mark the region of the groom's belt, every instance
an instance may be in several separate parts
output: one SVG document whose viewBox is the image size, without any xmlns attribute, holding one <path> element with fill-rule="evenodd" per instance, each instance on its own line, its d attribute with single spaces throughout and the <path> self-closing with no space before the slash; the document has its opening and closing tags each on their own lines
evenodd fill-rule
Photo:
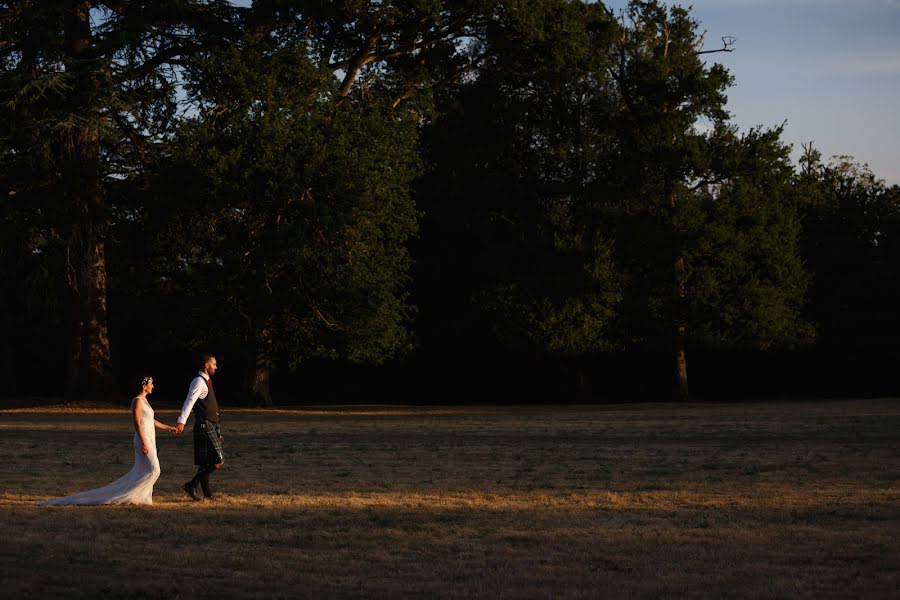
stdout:
<svg viewBox="0 0 900 600">
<path fill-rule="evenodd" d="M 202 422 L 206 422 L 218 425 L 219 423 L 219 415 L 217 411 L 214 415 L 209 415 L 204 411 L 199 411 L 194 409 L 195 424 Z"/>
</svg>

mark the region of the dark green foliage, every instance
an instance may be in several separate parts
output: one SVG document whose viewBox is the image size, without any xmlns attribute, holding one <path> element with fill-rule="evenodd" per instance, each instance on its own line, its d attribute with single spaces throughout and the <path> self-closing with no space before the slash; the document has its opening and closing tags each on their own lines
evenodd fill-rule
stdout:
<svg viewBox="0 0 900 600">
<path fill-rule="evenodd" d="M 376 96 L 393 108 L 402 102 L 414 101 L 420 111 L 430 111 L 432 93 L 445 91 L 458 83 L 479 65 L 484 56 L 481 41 L 495 14 L 496 0 L 459 0 L 451 2 L 436 0 L 393 0 L 381 1 L 355 0 L 296 2 L 268 0 L 253 3 L 250 22 L 267 29 L 282 44 L 304 49 L 310 58 L 324 69 L 332 69 L 338 81 L 338 95 L 359 98 Z"/>
<path fill-rule="evenodd" d="M 596 52 L 612 29 L 612 23 L 601 8 L 563 2 L 535 3 L 507 2 L 486 39 L 489 58 L 476 79 L 443 107 L 427 137 L 435 169 L 422 191 L 426 222 L 423 263 L 420 279 L 426 293 L 434 294 L 441 320 L 489 320 L 498 340 L 511 347 L 532 346 L 558 353 L 575 354 L 611 347 L 613 337 L 606 331 L 619 300 L 619 283 L 611 261 L 611 242 L 596 219 L 599 208 L 589 189 L 604 139 L 591 115 L 602 112 L 604 67 Z"/>
<path fill-rule="evenodd" d="M 808 343 L 813 340 L 813 327 L 801 315 L 810 279 L 799 254 L 800 220 L 791 200 L 793 171 L 788 161 L 788 149 L 780 141 L 781 129 L 765 131 L 753 130 L 741 137 L 726 131 L 727 142 L 718 144 L 719 157 L 731 155 L 733 174 L 728 180 L 697 192 L 684 211 L 687 235 L 685 249 L 688 298 L 688 318 L 696 342 L 716 348 L 739 349 L 766 349 Z"/>
<path fill-rule="evenodd" d="M 811 148 L 795 174 L 779 128 L 738 132 L 730 122 L 725 98 L 733 77 L 700 47 L 699 24 L 688 8 L 635 0 L 619 14 L 598 3 L 551 0 L 332 2 L 257 1 L 246 7 L 213 1 L 0 3 L 0 266 L 2 273 L 0 375 L 16 374 L 19 357 L 42 354 L 30 334 L 68 340 L 50 355 L 68 364 L 69 390 L 108 390 L 114 356 L 119 377 L 150 357 L 204 350 L 229 355 L 222 373 L 245 371 L 244 399 L 270 404 L 269 371 L 273 366 L 326 365 L 341 377 L 355 364 L 387 365 L 413 386 L 454 379 L 461 392 L 480 397 L 458 373 L 489 376 L 504 395 L 518 382 L 522 391 L 590 390 L 591 368 L 632 363 L 643 382 L 667 379 L 652 357 L 664 356 L 675 377 L 676 397 L 687 397 L 687 352 L 726 358 L 783 352 L 809 345 L 834 357 L 888 355 L 898 325 L 894 310 L 900 294 L 900 192 L 844 158 L 825 167 Z"/>
<path fill-rule="evenodd" d="M 294 366 L 309 357 L 346 358 L 378 364 L 411 347 L 407 328 L 411 308 L 406 300 L 409 257 L 405 241 L 415 233 L 417 215 L 408 190 L 418 168 L 414 122 L 402 113 L 389 114 L 381 104 L 340 100 L 329 72 L 294 48 L 260 47 L 248 39 L 242 45 L 211 55 L 196 66 L 198 76 L 189 87 L 206 114 L 187 120 L 177 132 L 161 175 L 161 230 L 156 242 L 156 270 L 168 291 L 194 306 L 193 321 L 178 326 L 204 344 L 219 342 L 269 366 L 279 357 Z"/>
<path fill-rule="evenodd" d="M 656 2 L 633 2 L 620 20 L 601 6 L 565 2 L 528 4 L 509 2 L 486 40 L 489 58 L 477 78 L 444 107 L 428 138 L 436 168 L 423 193 L 425 204 L 424 244 L 433 235 L 435 247 L 423 252 L 443 274 L 434 284 L 444 314 L 461 315 L 472 323 L 488 320 L 497 339 L 509 347 L 580 357 L 629 349 L 670 352 L 674 344 L 710 345 L 721 348 L 767 347 L 809 340 L 811 328 L 799 317 L 807 282 L 797 250 L 798 222 L 789 199 L 791 171 L 779 131 L 752 131 L 741 137 L 727 122 L 725 91 L 732 79 L 719 64 L 706 65 L 697 54 L 697 23 L 681 8 L 666 9 Z M 456 240 L 451 255 L 442 255 L 441 235 Z M 458 278 L 446 282 L 447 268 L 459 268 Z M 424 271 L 421 280 L 426 290 L 432 284 Z M 672 323 L 683 324 L 677 341 Z M 423 301 L 423 318 L 430 307 Z"/>
<path fill-rule="evenodd" d="M 68 353 L 67 396 L 108 395 L 114 390 L 108 321 L 107 253 L 115 240 L 115 227 L 119 220 L 133 218 L 132 196 L 140 184 L 130 181 L 153 163 L 154 147 L 171 128 L 177 104 L 175 66 L 201 45 L 218 43 L 232 31 L 234 11 L 225 0 L 202 2 L 98 2 L 73 0 L 48 2 L 0 2 L 0 96 L 0 153 L 0 169 L 12 211 L 33 227 L 41 248 L 30 238 L 23 252 L 37 252 L 59 286 L 62 315 L 67 331 L 58 333 Z"/>
<path fill-rule="evenodd" d="M 822 164 L 819 154 L 810 145 L 806 149 L 794 189 L 804 228 L 801 245 L 803 258 L 813 277 L 812 299 L 808 308 L 810 318 L 820 325 L 820 346 L 836 356 L 857 359 L 867 356 L 893 356 L 899 322 L 895 311 L 900 297 L 900 278 L 900 187 L 887 187 L 864 165 L 855 164 L 849 156 L 836 157 L 827 165 Z"/>
<path fill-rule="evenodd" d="M 725 91 L 733 79 L 720 64 L 708 65 L 697 53 L 700 38 L 697 24 L 687 10 L 677 7 L 667 9 L 657 2 L 632 2 L 622 21 L 622 31 L 610 54 L 611 69 L 621 103 L 615 117 L 616 155 L 605 178 L 619 202 L 618 240 L 646 240 L 619 245 L 628 282 L 624 321 L 628 339 L 659 348 L 673 348 L 675 396 L 687 397 L 686 348 L 703 342 L 724 346 L 767 346 L 809 339 L 809 327 L 799 318 L 806 288 L 806 278 L 797 254 L 798 223 L 784 194 L 790 173 L 779 131 L 752 131 L 740 138 L 728 124 Z"/>
</svg>

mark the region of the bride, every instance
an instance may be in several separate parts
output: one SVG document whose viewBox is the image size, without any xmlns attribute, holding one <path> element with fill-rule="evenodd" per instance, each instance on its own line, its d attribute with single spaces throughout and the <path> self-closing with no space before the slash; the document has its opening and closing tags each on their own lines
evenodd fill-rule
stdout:
<svg viewBox="0 0 900 600">
<path fill-rule="evenodd" d="M 38 503 L 40 506 L 55 505 L 144 504 L 152 504 L 153 486 L 159 477 L 160 469 L 157 453 L 155 428 L 176 432 L 175 428 L 154 420 L 154 412 L 147 399 L 153 389 L 153 378 L 146 375 L 141 381 L 142 391 L 133 399 L 131 407 L 135 431 L 134 440 L 134 465 L 129 473 L 106 486 Z"/>
</svg>

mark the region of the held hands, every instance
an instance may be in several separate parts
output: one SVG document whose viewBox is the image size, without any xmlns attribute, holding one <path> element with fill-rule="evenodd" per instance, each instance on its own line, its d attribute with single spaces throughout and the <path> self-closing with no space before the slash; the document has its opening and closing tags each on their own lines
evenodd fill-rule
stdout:
<svg viewBox="0 0 900 600">
<path fill-rule="evenodd" d="M 184 429 L 184 425 L 183 423 L 178 423 L 174 428 L 173 426 L 172 430 L 175 435 L 181 435 Z"/>
</svg>

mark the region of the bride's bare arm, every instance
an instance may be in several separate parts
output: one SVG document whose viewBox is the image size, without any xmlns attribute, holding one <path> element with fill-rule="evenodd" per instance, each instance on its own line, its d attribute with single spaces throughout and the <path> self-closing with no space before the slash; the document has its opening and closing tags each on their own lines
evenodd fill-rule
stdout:
<svg viewBox="0 0 900 600">
<path fill-rule="evenodd" d="M 142 446 L 143 454 L 147 455 L 149 452 L 149 446 L 145 434 L 140 425 L 140 416 L 142 409 L 142 401 L 140 398 L 136 398 L 132 404 L 132 411 L 135 431 L 141 440 Z"/>
<path fill-rule="evenodd" d="M 175 427 L 167 425 L 158 421 L 159 420 L 154 420 L 154 426 L 158 429 L 173 432 L 178 430 Z"/>
</svg>

